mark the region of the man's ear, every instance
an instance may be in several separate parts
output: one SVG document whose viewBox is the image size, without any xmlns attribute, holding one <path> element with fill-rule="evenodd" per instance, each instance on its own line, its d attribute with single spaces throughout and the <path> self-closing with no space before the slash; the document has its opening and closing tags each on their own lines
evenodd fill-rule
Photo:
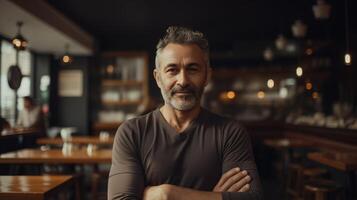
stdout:
<svg viewBox="0 0 357 200">
<path fill-rule="evenodd" d="M 160 88 L 161 88 L 160 85 L 161 82 L 159 74 L 158 68 L 155 67 L 154 71 L 153 69 L 153 74 L 154 78 L 156 81 L 157 86 Z"/>
<path fill-rule="evenodd" d="M 207 71 L 205 83 L 205 86 L 209 85 L 208 84 L 211 80 L 212 72 L 212 68 L 211 67 L 207 67 Z"/>
</svg>

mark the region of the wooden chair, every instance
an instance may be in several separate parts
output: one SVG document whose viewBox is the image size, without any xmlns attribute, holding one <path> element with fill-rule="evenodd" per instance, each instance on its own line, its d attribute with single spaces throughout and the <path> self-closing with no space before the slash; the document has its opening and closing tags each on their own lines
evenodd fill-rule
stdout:
<svg viewBox="0 0 357 200">
<path fill-rule="evenodd" d="M 305 168 L 303 165 L 299 164 L 289 164 L 288 169 L 288 175 L 287 186 L 286 187 L 288 195 L 292 197 L 293 198 L 301 198 L 303 193 L 303 189 L 304 183 L 310 180 L 321 178 L 327 175 L 327 170 L 320 168 Z"/>
<path fill-rule="evenodd" d="M 322 179 L 318 179 L 310 181 L 304 185 L 304 200 L 343 200 L 345 199 L 344 194 L 343 187 L 337 185 L 334 181 Z"/>
</svg>

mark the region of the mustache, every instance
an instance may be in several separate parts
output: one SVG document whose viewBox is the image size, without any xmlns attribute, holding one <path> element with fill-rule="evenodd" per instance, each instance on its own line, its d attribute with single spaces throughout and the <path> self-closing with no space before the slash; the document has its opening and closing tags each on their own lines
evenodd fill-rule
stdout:
<svg viewBox="0 0 357 200">
<path fill-rule="evenodd" d="M 172 87 L 171 94 L 172 95 L 174 95 L 176 93 L 187 93 L 196 94 L 196 90 L 193 86 L 189 85 L 183 87 L 180 85 L 175 86 L 173 89 Z"/>
</svg>

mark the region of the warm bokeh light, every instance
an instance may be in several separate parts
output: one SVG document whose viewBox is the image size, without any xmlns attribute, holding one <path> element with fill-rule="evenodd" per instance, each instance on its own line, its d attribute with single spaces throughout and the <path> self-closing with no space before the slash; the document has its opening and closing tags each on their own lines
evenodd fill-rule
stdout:
<svg viewBox="0 0 357 200">
<path fill-rule="evenodd" d="M 109 74 L 113 74 L 114 72 L 114 66 L 112 65 L 108 65 L 106 69 L 107 73 Z"/>
<path fill-rule="evenodd" d="M 346 53 L 345 56 L 345 64 L 347 65 L 351 65 L 351 55 L 348 53 Z"/>
<path fill-rule="evenodd" d="M 70 57 L 68 55 L 64 55 L 66 56 L 63 56 L 62 61 L 65 63 L 69 63 L 70 61 Z"/>
<path fill-rule="evenodd" d="M 296 69 L 296 74 L 299 78 L 300 77 L 303 75 L 303 71 L 302 67 L 298 66 Z"/>
<path fill-rule="evenodd" d="M 305 86 L 306 90 L 311 90 L 312 88 L 312 83 L 308 82 L 307 82 Z"/>
<path fill-rule="evenodd" d="M 260 91 L 257 93 L 257 97 L 260 99 L 263 99 L 265 96 L 265 92 L 264 91 Z"/>
<path fill-rule="evenodd" d="M 318 99 L 319 97 L 319 96 L 318 92 L 313 92 L 312 95 L 313 100 L 314 99 Z"/>
<path fill-rule="evenodd" d="M 236 95 L 234 91 L 228 91 L 226 95 L 228 99 L 234 99 Z"/>
<path fill-rule="evenodd" d="M 266 48 L 263 52 L 263 56 L 266 61 L 272 61 L 274 57 L 274 53 L 272 49 L 270 48 Z"/>
<path fill-rule="evenodd" d="M 235 91 L 223 91 L 225 92 L 221 92 L 219 96 L 220 100 L 223 102 L 229 102 L 235 99 L 236 97 L 237 96 Z"/>
<path fill-rule="evenodd" d="M 267 82 L 268 89 L 269 88 L 273 88 L 275 84 L 273 79 L 269 79 Z"/>
<path fill-rule="evenodd" d="M 313 54 L 313 50 L 311 48 L 307 48 L 305 51 L 306 54 L 308 55 L 312 55 Z"/>
<path fill-rule="evenodd" d="M 13 39 L 12 43 L 13 43 L 14 46 L 19 47 L 21 46 L 21 41 L 18 39 Z"/>
</svg>

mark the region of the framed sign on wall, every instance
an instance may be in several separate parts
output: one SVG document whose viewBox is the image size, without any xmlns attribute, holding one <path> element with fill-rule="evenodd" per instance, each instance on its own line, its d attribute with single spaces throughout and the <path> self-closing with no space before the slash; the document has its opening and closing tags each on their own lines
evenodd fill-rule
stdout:
<svg viewBox="0 0 357 200">
<path fill-rule="evenodd" d="M 83 94 L 83 72 L 80 70 L 61 70 L 59 73 L 59 89 L 58 87 L 59 96 L 64 97 L 81 97 Z"/>
</svg>

